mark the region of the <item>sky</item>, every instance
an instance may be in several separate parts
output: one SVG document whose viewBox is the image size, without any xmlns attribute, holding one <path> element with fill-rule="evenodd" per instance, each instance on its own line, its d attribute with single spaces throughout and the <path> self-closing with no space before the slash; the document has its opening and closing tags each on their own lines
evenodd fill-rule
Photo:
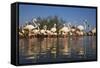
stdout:
<svg viewBox="0 0 100 68">
<path fill-rule="evenodd" d="M 20 4 L 19 7 L 19 25 L 25 24 L 26 21 L 30 21 L 33 19 L 31 18 L 36 18 L 40 16 L 41 17 L 45 17 L 45 18 L 49 16 L 55 16 L 55 15 L 61 18 L 67 22 L 65 23 L 69 23 L 69 22 L 73 25 L 83 25 L 84 20 L 87 20 L 88 24 L 91 25 L 92 28 L 96 26 L 96 9 L 92 8 L 87 8 L 73 7 L 65 7 L 51 6 L 45 6 L 41 5 L 43 6 L 39 5 L 30 5 Z"/>
</svg>

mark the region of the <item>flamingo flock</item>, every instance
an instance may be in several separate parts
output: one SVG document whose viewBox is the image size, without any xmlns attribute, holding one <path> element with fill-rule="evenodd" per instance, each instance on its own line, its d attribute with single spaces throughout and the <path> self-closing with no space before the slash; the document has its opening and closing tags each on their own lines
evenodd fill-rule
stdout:
<svg viewBox="0 0 100 68">
<path fill-rule="evenodd" d="M 26 37 L 35 37 L 39 36 L 50 37 L 58 37 L 56 36 L 62 37 L 73 36 L 77 36 L 92 35 L 96 35 L 96 28 L 90 29 L 92 30 L 88 32 L 84 31 L 86 30 L 86 23 L 85 25 L 81 25 L 75 26 L 77 25 L 73 26 L 72 27 L 71 23 L 66 24 L 68 25 L 64 24 L 63 23 L 63 27 L 58 30 L 57 28 L 57 24 L 54 24 L 50 30 L 46 29 L 49 27 L 46 25 L 45 24 L 41 30 L 40 28 L 40 24 L 36 24 L 37 20 L 35 19 L 33 19 L 32 22 L 32 24 L 29 24 L 25 23 L 27 24 L 23 26 L 23 24 L 20 28 L 19 26 L 19 37 L 23 38 Z"/>
</svg>

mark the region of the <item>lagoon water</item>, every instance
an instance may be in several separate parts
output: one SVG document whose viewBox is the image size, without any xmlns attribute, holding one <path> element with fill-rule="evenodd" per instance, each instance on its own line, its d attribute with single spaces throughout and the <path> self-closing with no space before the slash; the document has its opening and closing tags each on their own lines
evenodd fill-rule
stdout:
<svg viewBox="0 0 100 68">
<path fill-rule="evenodd" d="M 82 36 L 78 37 L 62 37 L 58 38 L 60 37 L 56 38 L 38 38 L 24 39 L 26 38 L 22 39 L 19 39 L 19 62 L 20 64 L 35 63 L 33 64 L 38 63 L 43 63 L 50 62 L 48 63 L 59 62 L 64 62 L 79 61 L 92 60 L 96 60 L 96 36 Z"/>
</svg>

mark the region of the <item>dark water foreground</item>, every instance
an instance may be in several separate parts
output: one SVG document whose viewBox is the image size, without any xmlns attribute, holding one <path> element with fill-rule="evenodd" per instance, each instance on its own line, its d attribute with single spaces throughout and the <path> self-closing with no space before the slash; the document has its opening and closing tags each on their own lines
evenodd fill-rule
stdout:
<svg viewBox="0 0 100 68">
<path fill-rule="evenodd" d="M 62 62 L 67 61 L 65 62 L 69 61 L 67 62 L 71 61 L 75 61 L 90 60 L 95 60 L 96 58 L 96 36 L 83 36 L 79 37 L 73 37 L 57 38 L 39 38 L 23 39 L 19 39 L 19 62 L 20 64 L 33 63 L 39 63 L 54 62 Z"/>
</svg>

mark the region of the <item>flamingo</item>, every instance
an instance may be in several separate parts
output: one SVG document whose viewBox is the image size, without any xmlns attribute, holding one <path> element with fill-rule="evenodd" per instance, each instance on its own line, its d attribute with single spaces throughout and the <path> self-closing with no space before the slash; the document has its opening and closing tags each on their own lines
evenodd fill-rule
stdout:
<svg viewBox="0 0 100 68">
<path fill-rule="evenodd" d="M 84 32 L 83 32 L 85 28 L 83 27 L 85 26 L 79 25 L 78 24 L 76 33 L 79 35 L 84 35 Z"/>
<path fill-rule="evenodd" d="M 61 32 L 61 34 L 65 36 L 66 35 L 67 35 L 70 30 L 69 27 L 67 27 L 64 23 L 63 26 L 60 30 L 59 32 Z"/>
<path fill-rule="evenodd" d="M 96 28 L 93 28 L 91 32 L 92 32 L 93 35 L 97 34 L 96 33 Z"/>
<path fill-rule="evenodd" d="M 84 23 L 85 30 L 86 30 L 88 26 L 88 30 L 89 30 L 87 34 L 90 35 L 92 35 L 91 27 L 92 26 L 88 24 L 86 19 Z"/>
<path fill-rule="evenodd" d="M 56 30 L 57 32 L 56 25 L 55 23 L 54 26 L 50 29 L 52 30 L 50 30 L 52 35 L 57 35 Z"/>
<path fill-rule="evenodd" d="M 36 35 L 40 34 L 40 27 L 39 29 L 40 24 L 36 24 L 38 25 L 37 29 L 34 29 L 32 30 L 33 36 L 38 36 Z"/>
<path fill-rule="evenodd" d="M 32 30 L 36 29 L 38 26 L 35 22 L 38 21 L 34 18 L 32 21 L 32 24 L 26 24 L 24 28 L 23 26 L 23 28 L 26 34 L 28 34 L 28 37 L 32 36 Z M 32 25 L 33 24 L 35 25 Z"/>
<path fill-rule="evenodd" d="M 74 30 L 76 30 L 74 26 L 72 28 L 72 25 L 69 21 L 68 25 L 69 31 L 69 35 L 72 36 L 74 34 L 72 33 L 76 31 Z"/>
<path fill-rule="evenodd" d="M 74 26 L 72 26 L 70 30 L 70 35 L 76 35 L 76 25 Z"/>
<path fill-rule="evenodd" d="M 72 32 L 75 32 L 76 28 L 76 27 L 73 26 L 71 29 Z"/>
<path fill-rule="evenodd" d="M 23 25 L 19 27 L 19 37 L 23 37 L 22 38 L 24 37 L 24 33 L 25 33 L 23 29 Z"/>
<path fill-rule="evenodd" d="M 40 30 L 40 33 L 44 35 L 46 35 L 47 26 L 45 25 L 44 24 L 43 29 Z"/>
<path fill-rule="evenodd" d="M 25 34 L 29 35 L 28 36 L 28 37 L 32 36 L 32 31 L 34 28 L 34 26 L 32 25 L 26 25 L 24 28 Z"/>
<path fill-rule="evenodd" d="M 84 30 L 88 29 L 87 28 L 87 20 L 86 20 L 83 22 L 84 26 Z"/>
</svg>

